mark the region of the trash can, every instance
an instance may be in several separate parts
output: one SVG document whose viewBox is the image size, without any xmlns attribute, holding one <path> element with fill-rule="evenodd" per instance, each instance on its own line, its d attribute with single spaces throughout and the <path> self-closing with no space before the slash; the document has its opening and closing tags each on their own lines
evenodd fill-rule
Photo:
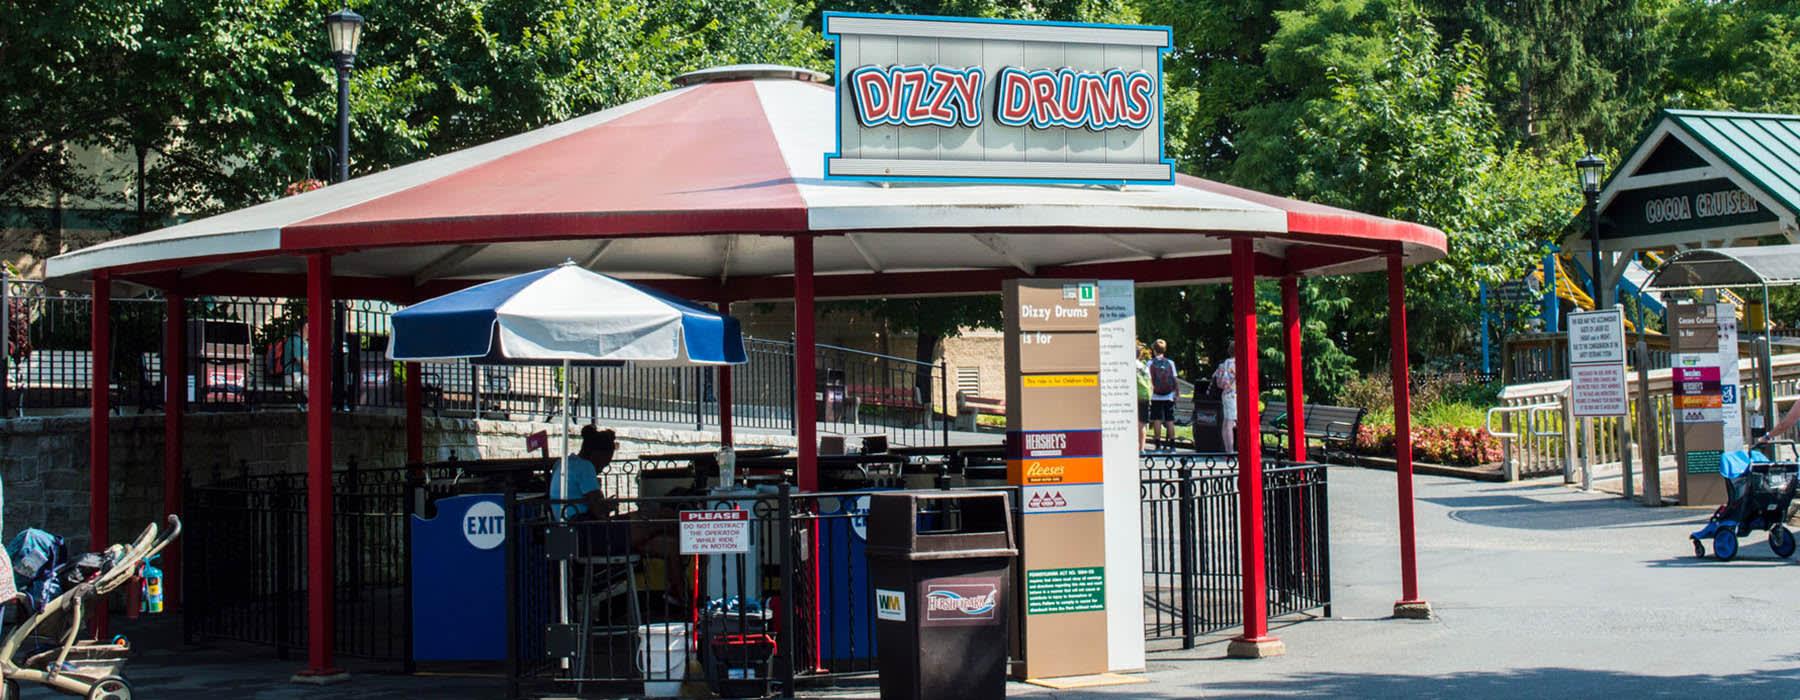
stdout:
<svg viewBox="0 0 1800 700">
<path fill-rule="evenodd" d="M 1222 420 L 1222 404 L 1218 398 L 1195 398 L 1194 408 L 1190 424 L 1192 430 L 1194 451 L 1202 453 L 1215 453 L 1223 451 L 1223 444 L 1220 432 L 1220 424 Z"/>
<path fill-rule="evenodd" d="M 871 493 L 867 550 L 876 605 L 877 641 L 881 650 L 880 687 L 883 700 L 921 700 L 953 697 L 974 700 L 1004 697 L 1008 649 L 1008 618 L 1013 605 L 1010 568 L 1016 556 L 1008 492 L 928 492 Z"/>
</svg>

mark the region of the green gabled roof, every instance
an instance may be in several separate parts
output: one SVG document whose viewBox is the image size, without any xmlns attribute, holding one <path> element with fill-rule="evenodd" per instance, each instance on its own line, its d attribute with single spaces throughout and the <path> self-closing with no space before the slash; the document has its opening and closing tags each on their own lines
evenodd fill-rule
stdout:
<svg viewBox="0 0 1800 700">
<path fill-rule="evenodd" d="M 1736 169 L 1791 212 L 1800 212 L 1800 115 L 1788 115 L 1665 109 L 1661 115 L 1698 141 L 1707 150 Z"/>
</svg>

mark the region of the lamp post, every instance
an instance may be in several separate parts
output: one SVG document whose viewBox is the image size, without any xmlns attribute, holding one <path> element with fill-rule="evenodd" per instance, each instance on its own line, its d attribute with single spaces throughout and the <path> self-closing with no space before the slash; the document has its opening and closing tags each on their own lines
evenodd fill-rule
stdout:
<svg viewBox="0 0 1800 700">
<path fill-rule="evenodd" d="M 363 17 L 345 7 L 327 16 L 325 22 L 331 55 L 336 66 L 338 107 L 337 112 L 338 132 L 337 165 L 333 183 L 348 180 L 349 108 L 349 78 L 359 44 L 361 31 L 364 21 Z"/>
<path fill-rule="evenodd" d="M 1596 310 L 1607 308 L 1602 280 L 1603 273 L 1601 266 L 1599 213 L 1598 208 L 1598 198 L 1605 162 L 1602 158 L 1590 152 L 1576 162 L 1580 183 L 1586 202 L 1587 216 L 1590 229 L 1592 291 Z"/>
</svg>

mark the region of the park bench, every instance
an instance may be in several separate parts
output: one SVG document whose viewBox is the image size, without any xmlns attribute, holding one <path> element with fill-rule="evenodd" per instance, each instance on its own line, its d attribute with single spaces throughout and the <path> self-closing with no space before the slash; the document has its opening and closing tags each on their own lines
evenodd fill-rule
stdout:
<svg viewBox="0 0 1800 700">
<path fill-rule="evenodd" d="M 1317 441 L 1322 448 L 1318 456 L 1325 461 L 1348 455 L 1348 446 L 1354 441 L 1361 422 L 1366 414 L 1364 408 L 1309 404 L 1304 406 L 1304 438 L 1310 443 Z M 1264 438 L 1274 437 L 1280 447 L 1286 452 L 1289 422 L 1284 415 L 1273 427 L 1265 420 L 1263 427 Z"/>
<path fill-rule="evenodd" d="M 959 390 L 956 396 L 958 429 L 973 432 L 978 430 L 978 417 L 984 415 L 1005 417 L 1007 413 L 1006 399 L 977 396 Z"/>
<path fill-rule="evenodd" d="M 848 387 L 846 400 L 853 425 L 863 424 L 863 409 L 868 408 L 877 409 L 880 413 L 900 416 L 907 427 L 926 424 L 930 409 L 929 403 L 922 399 L 920 388 L 912 386 L 880 386 L 856 385 Z"/>
<path fill-rule="evenodd" d="M 561 395 L 550 382 L 526 382 L 524 371 L 527 367 L 509 365 L 483 365 L 481 369 L 480 412 L 489 412 L 541 414 L 549 421 L 559 408 Z M 474 366 L 466 362 L 426 364 L 421 372 L 423 402 L 437 415 L 448 407 L 472 406 L 477 395 Z M 515 376 L 521 380 L 515 384 Z"/>
</svg>

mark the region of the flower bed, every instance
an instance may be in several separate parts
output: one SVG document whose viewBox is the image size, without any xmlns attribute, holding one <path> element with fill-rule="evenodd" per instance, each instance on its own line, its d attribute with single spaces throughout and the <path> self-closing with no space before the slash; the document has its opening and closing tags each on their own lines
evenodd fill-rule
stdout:
<svg viewBox="0 0 1800 700">
<path fill-rule="evenodd" d="M 1502 457 L 1500 441 L 1478 428 L 1439 426 L 1427 426 L 1412 428 L 1414 458 L 1422 461 L 1455 466 L 1479 466 L 1500 461 Z M 1352 451 L 1362 455 L 1391 457 L 1394 453 L 1395 430 L 1392 424 L 1370 424 L 1365 422 L 1358 430 Z"/>
</svg>

